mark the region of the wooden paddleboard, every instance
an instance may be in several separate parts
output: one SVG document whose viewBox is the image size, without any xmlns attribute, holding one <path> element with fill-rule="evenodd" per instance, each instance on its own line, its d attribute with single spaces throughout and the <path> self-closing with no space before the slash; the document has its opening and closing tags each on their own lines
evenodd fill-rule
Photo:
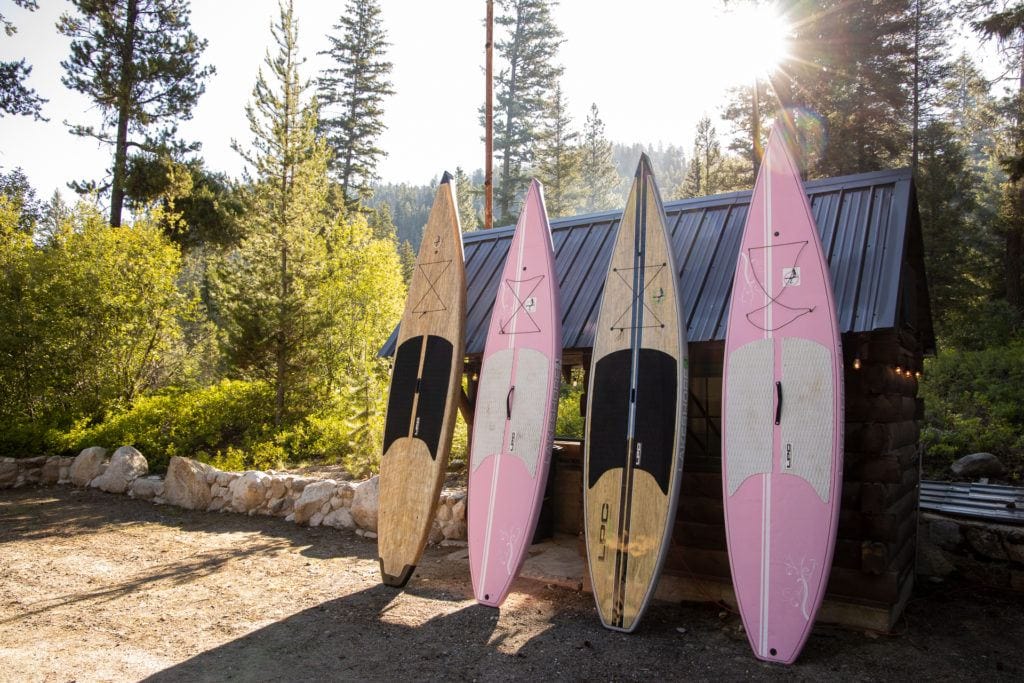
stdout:
<svg viewBox="0 0 1024 683">
<path fill-rule="evenodd" d="M 561 351 L 561 308 L 551 235 L 540 183 L 535 180 L 530 184 L 498 285 L 483 356 L 475 407 L 469 478 L 468 523 L 468 547 L 474 595 L 479 603 L 497 608 L 503 602 L 524 561 L 538 521 L 549 468 L 560 381 Z"/>
<path fill-rule="evenodd" d="M 843 381 L 841 345 L 829 270 L 798 171 L 785 142 L 783 124 L 775 124 L 756 183 L 740 247 L 728 319 L 723 382 L 723 493 L 730 564 L 738 603 L 751 647 L 760 660 L 790 663 L 797 658 L 811 630 L 824 593 L 832 561 L 841 496 L 843 428 Z"/>
<path fill-rule="evenodd" d="M 605 282 L 593 348 L 590 384 L 588 392 L 584 465 L 584 508 L 586 541 L 590 576 L 601 621 L 607 628 L 623 631 L 634 631 L 655 589 L 674 525 L 683 454 L 688 374 L 686 337 L 675 266 L 661 202 L 647 156 L 642 155 L 621 221 Z"/>
<path fill-rule="evenodd" d="M 379 484 L 378 550 L 383 583 L 398 587 L 406 585 L 425 547 L 444 479 L 455 421 L 463 368 L 466 291 L 463 246 L 451 175 L 446 172 L 438 187 L 419 250 L 398 335 L 386 418 Z"/>
</svg>

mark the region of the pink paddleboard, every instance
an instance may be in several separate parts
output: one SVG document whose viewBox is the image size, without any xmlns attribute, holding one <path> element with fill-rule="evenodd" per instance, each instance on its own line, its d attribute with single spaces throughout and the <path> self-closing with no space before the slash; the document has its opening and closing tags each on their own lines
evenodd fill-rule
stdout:
<svg viewBox="0 0 1024 683">
<path fill-rule="evenodd" d="M 759 660 L 793 663 L 810 634 L 825 589 L 833 556 L 841 495 L 843 428 L 843 381 L 841 344 L 829 269 L 796 166 L 787 148 L 784 123 L 775 124 L 755 186 L 740 247 L 729 313 L 723 384 L 723 493 L 729 556 L 738 605 L 750 644 Z"/>
<path fill-rule="evenodd" d="M 522 565 L 537 524 L 548 474 L 560 377 L 561 351 L 561 307 L 555 271 L 552 240 L 540 184 L 535 179 L 530 185 L 499 282 L 483 356 L 475 409 L 470 461 L 468 515 L 468 545 L 474 595 L 480 603 L 496 607 L 501 605 Z"/>
</svg>

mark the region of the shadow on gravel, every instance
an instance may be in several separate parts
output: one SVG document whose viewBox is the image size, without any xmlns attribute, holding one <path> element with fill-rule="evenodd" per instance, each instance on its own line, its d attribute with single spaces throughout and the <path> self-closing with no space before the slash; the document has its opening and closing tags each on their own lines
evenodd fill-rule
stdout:
<svg viewBox="0 0 1024 683">
<path fill-rule="evenodd" d="M 351 533 L 329 528 L 302 527 L 275 517 L 193 511 L 166 505 L 160 505 L 90 489 L 60 487 L 16 489 L 0 492 L 0 545 L 9 541 L 70 537 L 120 527 L 141 527 L 147 524 L 157 524 L 187 532 L 224 533 L 252 533 L 276 540 L 267 542 L 266 549 L 288 545 L 302 547 L 301 554 L 311 558 L 323 559 L 341 557 L 376 559 L 374 544 L 359 539 Z"/>
</svg>

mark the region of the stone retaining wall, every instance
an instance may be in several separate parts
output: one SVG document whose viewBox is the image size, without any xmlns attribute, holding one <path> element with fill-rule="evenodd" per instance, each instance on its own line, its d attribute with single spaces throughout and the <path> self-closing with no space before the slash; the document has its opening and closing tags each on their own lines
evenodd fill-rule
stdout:
<svg viewBox="0 0 1024 683">
<path fill-rule="evenodd" d="M 945 577 L 955 572 L 972 581 L 999 588 L 1007 588 L 1017 591 L 1024 591 L 1024 528 L 1018 526 L 958 518 L 929 512 L 920 513 L 917 554 L 917 573 L 926 576 Z"/>
<path fill-rule="evenodd" d="M 365 537 L 376 538 L 378 502 L 378 476 L 361 482 L 338 481 L 271 472 L 225 472 L 189 458 L 172 457 L 165 477 L 148 475 L 148 465 L 142 454 L 132 447 L 120 447 L 108 460 L 102 447 L 84 449 L 77 457 L 0 458 L 0 488 L 15 488 L 28 485 L 70 484 L 82 487 L 87 486 L 160 504 L 170 504 L 188 509 L 280 517 L 298 524 L 350 529 Z M 464 489 L 444 489 L 441 496 L 429 538 L 431 544 L 446 542 L 460 544 L 466 540 L 466 493 Z"/>
</svg>

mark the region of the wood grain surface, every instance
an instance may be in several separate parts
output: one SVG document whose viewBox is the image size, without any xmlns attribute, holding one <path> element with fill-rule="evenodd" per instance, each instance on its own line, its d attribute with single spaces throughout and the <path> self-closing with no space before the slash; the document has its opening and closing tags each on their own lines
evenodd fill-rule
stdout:
<svg viewBox="0 0 1024 683">
<path fill-rule="evenodd" d="M 394 440 L 383 455 L 380 469 L 378 548 L 383 582 L 400 587 L 407 582 L 425 547 L 445 474 L 454 426 L 463 370 L 466 299 L 464 256 L 453 185 L 446 173 L 445 178 L 438 187 L 419 251 L 395 348 L 413 337 L 440 337 L 451 343 L 452 354 L 437 452 L 433 458 L 424 441 L 414 436 L 420 399 L 418 392 L 413 395 L 411 419 L 406 427 L 408 436 Z M 423 344 L 423 353 L 419 361 L 418 377 L 422 377 L 427 344 Z"/>
</svg>

